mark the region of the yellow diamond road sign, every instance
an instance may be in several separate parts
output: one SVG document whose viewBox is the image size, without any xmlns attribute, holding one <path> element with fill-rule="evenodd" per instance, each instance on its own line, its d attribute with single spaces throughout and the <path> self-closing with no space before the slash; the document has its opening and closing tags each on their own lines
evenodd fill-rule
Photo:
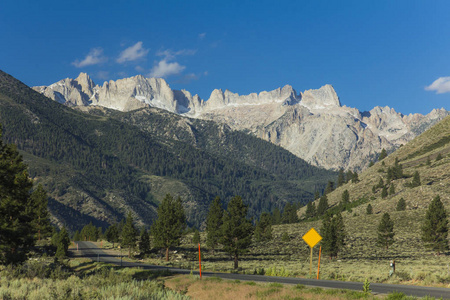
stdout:
<svg viewBox="0 0 450 300">
<path fill-rule="evenodd" d="M 317 231 L 313 228 L 312 228 L 302 237 L 305 242 L 312 248 L 319 242 L 323 239 L 322 238 Z"/>
</svg>

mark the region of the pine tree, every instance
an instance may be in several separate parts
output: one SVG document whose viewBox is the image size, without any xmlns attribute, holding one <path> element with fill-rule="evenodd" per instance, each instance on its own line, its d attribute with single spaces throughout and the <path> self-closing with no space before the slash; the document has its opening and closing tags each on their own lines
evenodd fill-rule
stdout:
<svg viewBox="0 0 450 300">
<path fill-rule="evenodd" d="M 199 230 L 195 229 L 192 240 L 192 242 L 194 245 L 194 246 L 198 245 L 201 241 L 200 234 Z"/>
<path fill-rule="evenodd" d="M 209 210 L 206 220 L 206 233 L 207 231 L 206 244 L 210 250 L 211 249 L 213 253 L 219 242 L 221 235 L 221 229 L 223 218 L 223 214 L 224 212 L 222 207 L 220 198 L 216 197 L 212 203 Z"/>
<path fill-rule="evenodd" d="M 332 181 L 328 181 L 327 187 L 326 188 L 324 194 L 328 194 L 332 192 L 334 189 L 334 182 Z"/>
<path fill-rule="evenodd" d="M 417 187 L 421 185 L 421 183 L 420 176 L 418 171 L 416 171 L 413 176 L 412 183 L 411 182 L 411 187 Z"/>
<path fill-rule="evenodd" d="M 348 170 L 346 174 L 346 183 L 351 181 L 353 179 L 354 175 L 352 171 L 350 170 Z"/>
<path fill-rule="evenodd" d="M 166 252 L 166 261 L 169 261 L 169 253 L 170 247 L 178 246 L 180 244 L 182 235 L 186 225 L 186 219 L 182 203 L 181 198 L 174 199 L 170 194 L 167 194 L 158 208 L 158 217 L 153 224 L 151 228 L 152 235 L 154 239 L 154 246 L 157 247 L 165 248 Z"/>
<path fill-rule="evenodd" d="M 131 212 L 129 212 L 126 219 L 125 224 L 122 231 L 121 238 L 121 246 L 123 247 L 127 247 L 128 249 L 128 257 L 131 257 L 131 250 L 135 248 L 136 246 L 137 241 L 137 237 L 136 237 L 138 233 L 136 229 L 133 224 L 133 218 L 131 214 Z"/>
<path fill-rule="evenodd" d="M 64 226 L 57 236 L 57 250 L 55 256 L 60 259 L 67 256 L 68 250 L 70 243 L 70 239 L 67 231 L 65 227 Z"/>
<path fill-rule="evenodd" d="M 320 194 L 319 191 L 316 191 L 314 195 L 314 200 L 316 200 L 320 198 Z"/>
<path fill-rule="evenodd" d="M 115 243 L 119 242 L 120 234 L 119 235 L 118 225 L 116 224 L 112 224 L 114 225 L 109 226 L 106 231 L 105 234 L 107 241 L 113 244 L 113 249 Z"/>
<path fill-rule="evenodd" d="M 243 202 L 241 197 L 235 196 L 230 201 L 228 205 L 227 210 L 224 214 L 223 219 L 221 244 L 222 244 L 226 252 L 233 256 L 234 262 L 234 268 L 238 269 L 238 263 L 239 255 L 246 252 L 251 243 L 251 239 L 253 232 L 253 227 L 250 221 L 246 218 L 248 207 Z"/>
<path fill-rule="evenodd" d="M 320 198 L 319 203 L 317 207 L 317 213 L 319 216 L 324 214 L 328 208 L 328 199 L 326 195 L 325 194 Z"/>
<path fill-rule="evenodd" d="M 371 205 L 372 204 L 368 204 L 366 210 L 366 214 L 370 215 L 371 214 L 373 213 L 373 209 Z"/>
<path fill-rule="evenodd" d="M 81 236 L 78 230 L 76 230 L 73 237 L 73 241 L 79 241 L 81 240 Z"/>
<path fill-rule="evenodd" d="M 256 241 L 268 241 L 272 239 L 272 227 L 270 215 L 268 213 L 264 212 L 263 214 L 262 212 L 260 219 L 256 224 L 255 231 L 254 233 Z"/>
<path fill-rule="evenodd" d="M 384 182 L 382 178 L 380 177 L 377 187 L 378 188 L 383 188 L 384 186 Z"/>
<path fill-rule="evenodd" d="M 281 213 L 278 207 L 275 207 L 275 208 L 273 212 L 272 219 L 272 224 L 275 225 L 281 224 Z"/>
<path fill-rule="evenodd" d="M 285 206 L 282 216 L 282 223 L 285 224 L 289 224 L 298 223 L 298 217 L 296 207 L 290 203 L 287 203 Z"/>
<path fill-rule="evenodd" d="M 305 217 L 307 218 L 311 218 L 315 216 L 316 214 L 316 210 L 315 203 L 313 202 L 309 202 L 308 201 L 307 206 L 305 213 Z"/>
<path fill-rule="evenodd" d="M 337 184 L 338 187 L 343 186 L 341 185 L 345 184 L 345 179 L 344 170 L 341 168 L 339 171 L 338 175 Z"/>
<path fill-rule="evenodd" d="M 422 229 L 422 239 L 424 242 L 426 247 L 428 247 L 437 252 L 438 254 L 445 251 L 449 250 L 448 237 L 448 223 L 447 214 L 443 204 L 440 199 L 440 196 L 436 196 L 432 201 L 429 206 L 425 216 L 425 220 Z"/>
<path fill-rule="evenodd" d="M 391 183 L 389 190 L 389 195 L 394 195 L 395 193 L 395 187 L 394 183 Z"/>
<path fill-rule="evenodd" d="M 359 181 L 359 177 L 357 172 L 354 172 L 353 175 L 352 179 L 352 183 L 358 183 Z"/>
<path fill-rule="evenodd" d="M 342 216 L 340 212 L 339 212 L 333 217 L 332 221 L 333 229 L 335 232 L 335 236 L 336 240 L 335 247 L 336 247 L 334 252 L 335 256 L 336 257 L 345 244 L 345 241 L 346 235 L 344 222 Z"/>
<path fill-rule="evenodd" d="M 146 227 L 142 227 L 139 240 L 139 250 L 141 255 L 144 255 L 150 251 L 150 238 L 148 232 L 145 228 Z"/>
<path fill-rule="evenodd" d="M 35 209 L 37 205 L 33 204 L 34 199 L 29 195 L 32 187 L 32 182 L 28 176 L 27 167 L 23 162 L 22 157 L 19 153 L 14 145 L 8 145 L 3 143 L 2 138 L 2 131 L 0 125 L 0 262 L 7 264 L 16 264 L 25 261 L 29 252 L 34 245 L 35 241 L 37 212 Z"/>
<path fill-rule="evenodd" d="M 323 253 L 330 256 L 330 258 L 337 257 L 339 252 L 345 244 L 346 233 L 345 232 L 345 228 L 342 216 L 339 212 L 333 218 L 332 214 L 326 214 L 323 219 L 322 226 L 320 231 L 322 238 L 321 244 Z"/>
<path fill-rule="evenodd" d="M 394 241 L 394 230 L 393 232 L 394 225 L 393 221 L 390 219 L 390 215 L 388 213 L 384 213 L 380 222 L 378 226 L 378 233 L 377 244 L 382 247 L 388 248 Z"/>
<path fill-rule="evenodd" d="M 50 223 L 49 216 L 48 207 L 47 209 L 48 201 L 48 197 L 46 192 L 40 183 L 37 188 L 33 191 L 30 197 L 31 202 L 33 205 L 32 210 L 33 208 L 35 216 L 32 225 L 37 233 L 37 239 L 39 240 L 49 237 L 52 231 L 52 227 Z"/>
<path fill-rule="evenodd" d="M 378 160 L 380 161 L 387 157 L 387 151 L 383 148 L 379 156 Z"/>
<path fill-rule="evenodd" d="M 386 186 L 383 186 L 382 193 L 381 191 L 381 196 L 382 198 L 386 198 L 388 196 L 388 192 Z"/>
<path fill-rule="evenodd" d="M 404 211 L 406 208 L 406 203 L 404 199 L 405 198 L 401 198 L 397 203 L 396 210 L 399 211 Z"/>
</svg>

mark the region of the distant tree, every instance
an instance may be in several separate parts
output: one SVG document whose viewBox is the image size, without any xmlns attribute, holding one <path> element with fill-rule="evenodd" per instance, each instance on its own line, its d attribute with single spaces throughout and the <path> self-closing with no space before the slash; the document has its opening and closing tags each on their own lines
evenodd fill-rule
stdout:
<svg viewBox="0 0 450 300">
<path fill-rule="evenodd" d="M 221 244 L 223 245 L 224 250 L 232 256 L 234 260 L 234 268 L 238 269 L 238 259 L 241 254 L 246 252 L 251 243 L 251 239 L 253 232 L 253 227 L 250 221 L 246 218 L 248 207 L 243 202 L 241 197 L 235 195 L 228 204 L 227 210 L 224 214 L 223 219 Z"/>
<path fill-rule="evenodd" d="M 350 191 L 346 190 L 342 193 L 341 200 L 341 206 L 344 210 L 346 207 L 350 202 L 350 197 L 349 192 Z"/>
<path fill-rule="evenodd" d="M 113 244 L 113 248 L 114 248 L 114 244 L 119 242 L 120 238 L 119 232 L 117 224 L 111 224 L 113 225 L 109 226 L 105 232 L 105 236 L 107 241 Z"/>
<path fill-rule="evenodd" d="M 337 182 L 337 187 L 339 187 L 343 185 L 344 183 L 345 185 L 345 176 L 344 171 L 342 168 L 339 170 Z"/>
<path fill-rule="evenodd" d="M 377 187 L 378 188 L 383 188 L 384 186 L 384 182 L 382 178 L 380 177 Z"/>
<path fill-rule="evenodd" d="M 272 228 L 271 219 L 269 214 L 265 212 L 264 211 L 261 215 L 260 219 L 256 224 L 255 231 L 254 233 L 256 241 L 260 242 L 263 241 L 267 241 L 272 239 Z"/>
<path fill-rule="evenodd" d="M 439 153 L 436 158 L 436 161 L 442 160 L 443 158 L 442 154 L 440 153 Z"/>
<path fill-rule="evenodd" d="M 321 244 L 323 253 L 330 256 L 330 258 L 336 257 L 344 245 L 346 236 L 344 224 L 343 219 L 340 213 L 337 213 L 334 217 L 330 214 L 326 214 L 322 222 L 322 226 L 320 231 L 322 238 Z"/>
<path fill-rule="evenodd" d="M 213 254 L 215 249 L 219 243 L 222 233 L 221 228 L 223 220 L 223 215 L 224 211 L 222 207 L 220 198 L 216 197 L 213 201 L 210 207 L 206 220 L 206 231 L 207 235 L 206 240 L 206 244 L 208 248 L 212 250 Z M 279 209 L 278 212 L 279 214 Z"/>
<path fill-rule="evenodd" d="M 198 229 L 195 229 L 194 232 L 192 239 L 192 244 L 193 242 L 194 246 L 199 244 L 201 242 L 200 233 Z"/>
<path fill-rule="evenodd" d="M 317 207 L 317 213 L 319 216 L 324 214 L 328 208 L 328 199 L 325 193 L 321 198 L 320 197 L 319 203 Z"/>
<path fill-rule="evenodd" d="M 281 224 L 282 220 L 281 213 L 278 207 L 275 207 L 275 208 L 272 215 L 272 224 L 275 225 Z"/>
<path fill-rule="evenodd" d="M 374 164 L 373 160 L 372 162 L 371 160 L 368 167 L 369 167 L 369 168 L 373 166 Z"/>
<path fill-rule="evenodd" d="M 316 191 L 314 195 L 314 200 L 316 200 L 320 198 L 320 194 L 319 191 Z"/>
<path fill-rule="evenodd" d="M 400 198 L 398 202 L 397 203 L 396 210 L 399 211 L 404 211 L 406 208 L 406 203 L 404 199 L 405 198 Z"/>
<path fill-rule="evenodd" d="M 422 239 L 426 246 L 439 253 L 449 250 L 448 237 L 448 223 L 447 214 L 443 204 L 440 199 L 440 196 L 436 196 L 432 201 L 429 206 L 425 216 L 425 220 L 422 229 Z"/>
<path fill-rule="evenodd" d="M 428 155 L 426 163 L 428 167 L 429 166 L 431 165 L 431 160 L 429 156 Z"/>
<path fill-rule="evenodd" d="M 128 257 L 131 257 L 131 251 L 136 247 L 137 239 L 138 232 L 133 223 L 133 218 L 131 214 L 131 212 L 128 212 L 124 227 L 123 227 L 121 235 L 121 246 L 123 247 L 127 247 L 128 249 Z"/>
<path fill-rule="evenodd" d="M 79 241 L 81 240 L 81 236 L 79 231 L 77 230 L 76 230 L 73 237 L 73 241 Z"/>
<path fill-rule="evenodd" d="M 418 171 L 416 171 L 413 176 L 412 182 L 411 183 L 411 187 L 417 187 L 421 185 L 420 175 Z"/>
<path fill-rule="evenodd" d="M 366 214 L 370 215 L 371 214 L 373 213 L 373 209 L 371 205 L 372 204 L 368 204 L 366 210 Z"/>
<path fill-rule="evenodd" d="M 31 193 L 30 200 L 33 205 L 31 209 L 35 212 L 35 216 L 32 222 L 32 225 L 37 232 L 37 239 L 41 241 L 41 238 L 46 238 L 50 236 L 52 231 L 52 227 L 50 223 L 49 216 L 48 207 L 47 209 L 48 201 L 48 197 L 46 192 L 40 183 L 35 190 Z"/>
<path fill-rule="evenodd" d="M 182 203 L 181 198 L 174 199 L 170 194 L 167 194 L 158 208 L 158 217 L 153 224 L 151 228 L 152 235 L 154 239 L 154 246 L 164 248 L 166 249 L 166 261 L 169 261 L 169 251 L 170 247 L 177 246 L 180 244 L 182 235 L 186 225 L 186 219 Z"/>
<path fill-rule="evenodd" d="M 383 148 L 380 154 L 378 160 L 379 158 L 379 162 L 380 161 L 387 157 L 387 151 Z"/>
<path fill-rule="evenodd" d="M 382 247 L 388 248 L 394 241 L 394 230 L 393 232 L 394 225 L 393 221 L 390 219 L 390 215 L 388 213 L 384 213 L 380 222 L 378 226 L 378 233 L 377 244 Z"/>
<path fill-rule="evenodd" d="M 352 179 L 352 183 L 358 183 L 359 181 L 359 177 L 357 172 L 354 172 L 353 175 Z"/>
<path fill-rule="evenodd" d="M 346 174 L 346 183 L 351 181 L 353 179 L 354 175 L 352 171 L 350 170 L 348 170 Z"/>
<path fill-rule="evenodd" d="M 381 195 L 382 198 L 386 198 L 388 196 L 388 192 L 386 186 L 383 186 L 382 190 Z"/>
<path fill-rule="evenodd" d="M 82 228 L 81 233 L 80 233 L 83 240 L 93 241 L 97 241 L 98 239 L 98 231 L 96 227 L 90 221 L 90 223 L 86 225 Z"/>
<path fill-rule="evenodd" d="M 57 250 L 55 256 L 59 258 L 62 258 L 67 256 L 68 250 L 70 243 L 70 239 L 67 231 L 65 227 L 63 227 L 59 233 L 57 239 Z"/>
<path fill-rule="evenodd" d="M 393 179 L 398 179 L 403 178 L 404 174 L 403 175 L 403 170 L 402 166 L 399 162 L 398 158 L 395 158 L 395 161 L 393 169 Z"/>
<path fill-rule="evenodd" d="M 305 217 L 307 218 L 311 218 L 315 216 L 316 214 L 316 207 L 314 202 L 309 202 L 308 201 L 307 206 L 305 213 Z"/>
<path fill-rule="evenodd" d="M 141 255 L 144 255 L 150 251 L 150 238 L 148 232 L 145 228 L 144 226 L 143 226 L 140 233 L 139 244 L 139 250 Z"/>
<path fill-rule="evenodd" d="M 287 224 L 289 224 L 298 223 L 298 219 L 297 210 L 295 206 L 290 203 L 287 203 L 285 206 L 282 216 L 282 223 Z"/>
<path fill-rule="evenodd" d="M 328 181 L 327 188 L 326 186 L 325 193 L 323 194 L 328 194 L 332 192 L 334 189 L 334 182 L 332 181 Z"/>
<path fill-rule="evenodd" d="M 391 183 L 389 190 L 389 195 L 394 195 L 395 193 L 395 187 L 394 183 Z"/>
</svg>

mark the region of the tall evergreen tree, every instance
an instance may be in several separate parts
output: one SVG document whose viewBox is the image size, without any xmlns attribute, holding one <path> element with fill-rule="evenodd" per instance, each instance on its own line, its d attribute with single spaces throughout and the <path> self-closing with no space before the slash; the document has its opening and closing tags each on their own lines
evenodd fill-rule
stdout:
<svg viewBox="0 0 450 300">
<path fill-rule="evenodd" d="M 418 171 L 416 171 L 413 176 L 412 183 L 411 182 L 411 187 L 417 187 L 421 185 L 420 175 Z"/>
<path fill-rule="evenodd" d="M 358 183 L 359 181 L 359 176 L 357 172 L 354 172 L 353 175 L 352 179 L 352 183 Z"/>
<path fill-rule="evenodd" d="M 166 261 L 169 261 L 169 253 L 170 247 L 178 246 L 180 244 L 182 235 L 186 225 L 186 219 L 180 196 L 176 200 L 169 194 L 167 194 L 158 208 L 158 217 L 153 224 L 151 228 L 152 235 L 154 239 L 154 246 L 157 247 L 165 248 L 166 252 Z"/>
<path fill-rule="evenodd" d="M 220 197 L 216 197 L 213 201 L 210 207 L 206 220 L 206 233 L 207 231 L 206 244 L 210 250 L 211 249 L 213 254 L 215 249 L 219 243 L 221 236 L 221 228 L 223 220 L 223 216 L 224 210 L 223 210 Z"/>
<path fill-rule="evenodd" d="M 395 193 L 395 187 L 394 183 L 391 183 L 389 190 L 389 195 L 394 195 Z"/>
<path fill-rule="evenodd" d="M 59 233 L 57 239 L 57 250 L 55 256 L 59 258 L 62 258 L 67 256 L 69 245 L 70 247 L 70 239 L 67 231 L 65 227 L 66 226 L 64 226 Z"/>
<path fill-rule="evenodd" d="M 194 245 L 194 246 L 198 245 L 201 241 L 200 233 L 198 229 L 195 229 L 194 232 L 192 240 L 192 242 Z"/>
<path fill-rule="evenodd" d="M 131 214 L 131 212 L 129 212 L 126 219 L 125 224 L 122 230 L 121 237 L 121 246 L 123 247 L 127 247 L 128 249 L 128 257 L 131 257 L 131 250 L 135 248 L 136 247 L 137 239 L 137 235 L 138 233 L 133 223 L 133 218 Z"/>
<path fill-rule="evenodd" d="M 46 192 L 40 183 L 35 190 L 31 193 L 30 199 L 33 206 L 32 209 L 34 210 L 35 216 L 32 225 L 37 233 L 37 239 L 40 240 L 43 238 L 46 238 L 50 236 L 52 231 L 52 227 L 50 223 L 49 216 L 48 207 L 47 209 L 48 201 L 48 197 Z"/>
<path fill-rule="evenodd" d="M 380 161 L 387 157 L 387 151 L 383 148 L 379 156 L 378 160 Z"/>
<path fill-rule="evenodd" d="M 373 209 L 371 204 L 369 203 L 366 208 L 366 214 L 367 214 L 369 215 L 373 213 Z"/>
<path fill-rule="evenodd" d="M 246 252 L 251 243 L 251 239 L 253 232 L 253 227 L 250 221 L 246 218 L 248 207 L 243 202 L 241 197 L 235 196 L 230 201 L 228 205 L 227 210 L 224 214 L 223 219 L 221 244 L 223 245 L 225 251 L 233 257 L 234 261 L 234 268 L 238 269 L 238 263 L 239 255 Z"/>
<path fill-rule="evenodd" d="M 33 202 L 35 197 L 31 197 L 30 193 L 32 186 L 32 182 L 28 176 L 27 167 L 23 162 L 22 157 L 19 153 L 14 145 L 8 145 L 3 143 L 2 138 L 2 130 L 0 125 L 0 262 L 6 264 L 16 264 L 24 261 L 35 242 L 37 212 L 35 203 Z"/>
<path fill-rule="evenodd" d="M 401 198 L 397 203 L 396 210 L 399 211 L 404 211 L 406 208 L 406 203 L 404 199 L 405 198 Z"/>
<path fill-rule="evenodd" d="M 324 194 L 328 194 L 332 192 L 334 189 L 334 182 L 332 181 L 328 181 L 327 187 L 326 188 Z"/>
<path fill-rule="evenodd" d="M 394 243 L 394 224 L 390 217 L 389 213 L 385 212 L 383 215 L 378 226 L 378 231 L 377 244 L 382 247 L 385 247 L 387 250 L 390 245 Z"/>
<path fill-rule="evenodd" d="M 141 230 L 139 242 L 139 250 L 141 255 L 144 255 L 150 251 L 150 238 L 148 232 L 145 228 L 144 225 Z"/>
<path fill-rule="evenodd" d="M 307 206 L 305 213 L 305 217 L 307 218 L 311 218 L 315 216 L 316 214 L 316 207 L 314 202 L 309 202 L 308 201 Z"/>
<path fill-rule="evenodd" d="M 281 224 L 282 220 L 281 213 L 278 207 L 275 207 L 275 208 L 272 215 L 272 224 L 275 225 Z"/>
<path fill-rule="evenodd" d="M 120 238 L 119 230 L 117 224 L 113 224 L 109 226 L 105 232 L 105 236 L 108 242 L 112 243 L 114 249 L 114 244 L 119 242 Z"/>
<path fill-rule="evenodd" d="M 429 206 L 425 216 L 425 220 L 422 229 L 422 239 L 424 242 L 426 247 L 428 247 L 437 252 L 438 254 L 445 251 L 449 250 L 448 237 L 448 223 L 447 214 L 443 204 L 440 199 L 440 196 L 436 196 L 432 201 Z"/>
<path fill-rule="evenodd" d="M 381 195 L 382 198 L 386 198 L 388 196 L 388 192 L 386 186 L 383 186 L 382 190 Z"/>
<path fill-rule="evenodd" d="M 268 213 L 264 212 L 263 214 L 262 212 L 260 219 L 256 224 L 255 230 L 254 234 L 257 241 L 267 241 L 272 239 L 272 225 L 270 216 Z"/>
<path fill-rule="evenodd" d="M 342 216 L 339 212 L 333 218 L 332 214 L 326 214 L 323 219 L 322 226 L 320 231 L 322 238 L 322 251 L 331 258 L 336 257 L 342 248 L 345 244 L 346 233 L 345 232 L 345 228 Z"/>
<path fill-rule="evenodd" d="M 285 206 L 282 216 L 282 223 L 286 224 L 290 224 L 297 223 L 298 221 L 297 209 L 296 209 L 295 205 L 290 204 L 292 203 L 287 203 Z"/>
<path fill-rule="evenodd" d="M 319 203 L 317 207 L 317 213 L 319 216 L 324 214 L 328 208 L 328 199 L 325 193 L 321 198 L 320 197 Z"/>
</svg>

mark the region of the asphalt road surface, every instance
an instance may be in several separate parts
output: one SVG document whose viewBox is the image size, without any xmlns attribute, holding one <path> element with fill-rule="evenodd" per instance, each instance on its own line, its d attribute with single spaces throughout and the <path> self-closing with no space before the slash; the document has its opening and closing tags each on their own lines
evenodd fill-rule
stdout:
<svg viewBox="0 0 450 300">
<path fill-rule="evenodd" d="M 225 279 L 273 283 L 290 284 L 300 284 L 310 286 L 325 288 L 347 289 L 352 290 L 362 291 L 363 282 L 353 282 L 329 280 L 320 280 L 299 278 L 287 277 L 281 277 L 254 275 L 248 275 L 212 272 L 203 271 L 201 276 L 209 277 L 213 276 Z M 125 267 L 139 267 L 148 270 L 168 270 L 174 273 L 185 274 L 191 274 L 190 270 L 165 267 L 140 263 L 122 261 L 117 255 L 109 254 L 91 242 L 80 242 L 78 244 L 78 251 L 73 251 L 74 256 L 80 256 L 89 258 L 95 261 L 105 262 Z M 401 292 L 408 296 L 423 297 L 428 296 L 446 299 L 450 299 L 450 288 L 440 288 L 404 285 L 371 283 L 370 286 L 373 294 L 386 294 L 394 292 Z M 198 271 L 194 271 L 193 274 L 198 274 Z"/>
</svg>

